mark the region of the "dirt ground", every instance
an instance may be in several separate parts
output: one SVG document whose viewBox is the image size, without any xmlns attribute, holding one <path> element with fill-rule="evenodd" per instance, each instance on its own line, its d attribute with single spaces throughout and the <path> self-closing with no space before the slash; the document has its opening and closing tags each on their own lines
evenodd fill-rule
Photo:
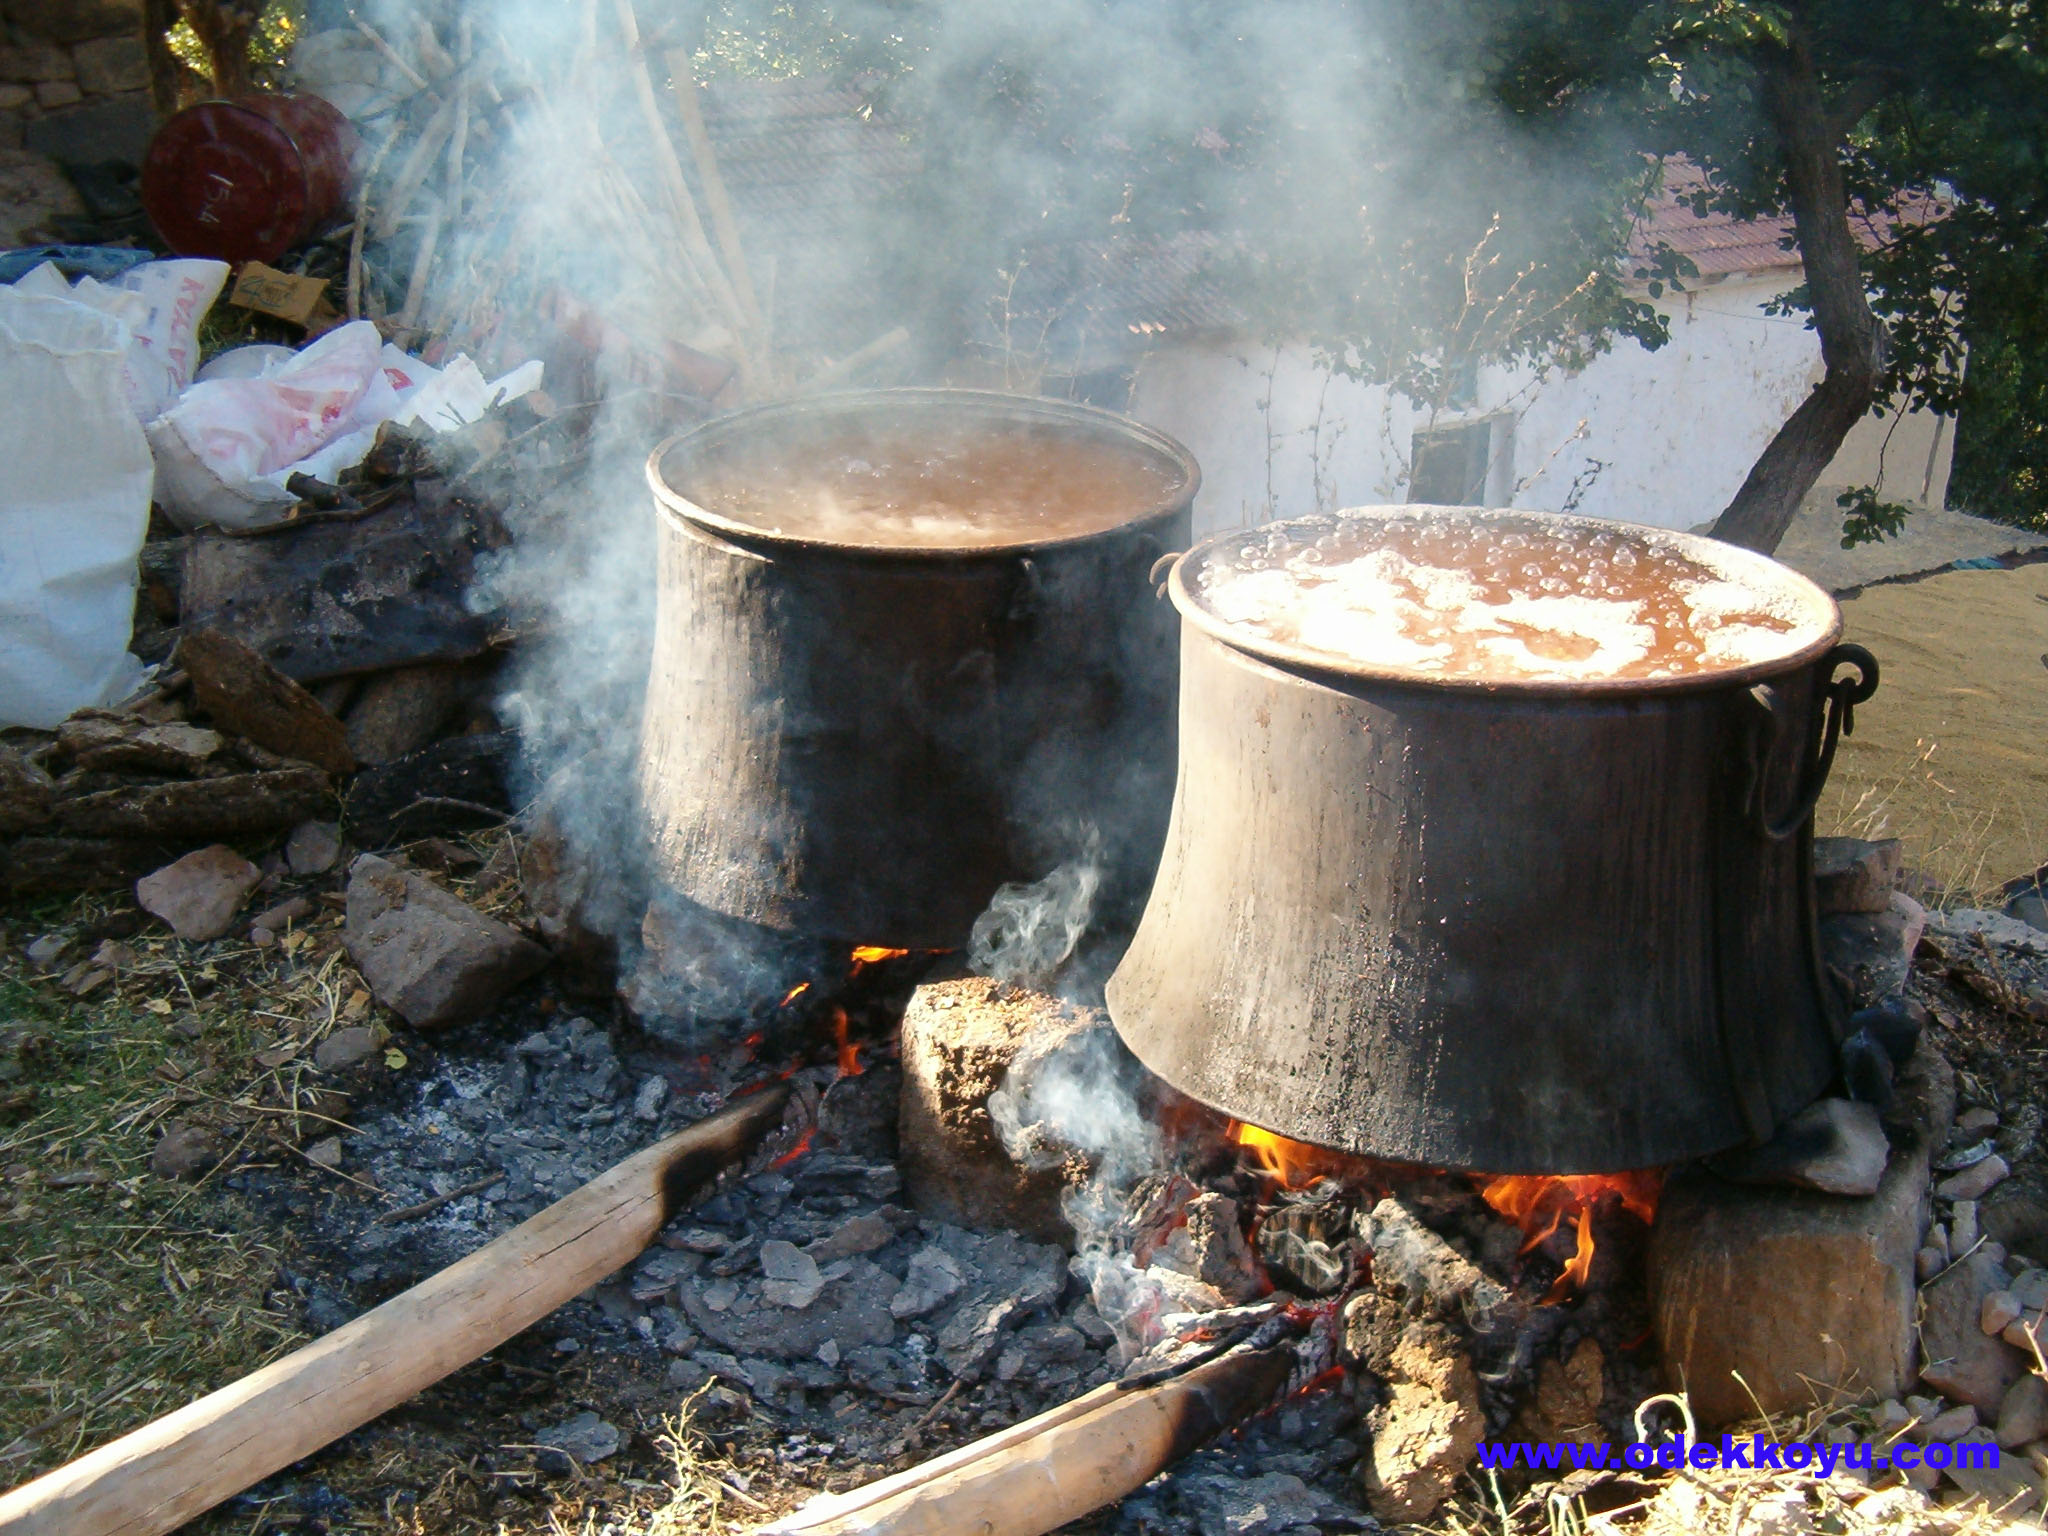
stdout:
<svg viewBox="0 0 2048 1536">
<path fill-rule="evenodd" d="M 1843 745 L 1819 814 L 1819 831 L 1904 838 L 1908 863 L 1955 892 L 1982 897 L 2004 882 L 2048 863 L 2048 562 L 2008 569 L 1948 571 L 1911 581 L 1872 586 L 1843 602 L 1847 638 L 1872 649 L 1883 675 L 1878 695 L 1856 712 L 1856 732 Z"/>
</svg>

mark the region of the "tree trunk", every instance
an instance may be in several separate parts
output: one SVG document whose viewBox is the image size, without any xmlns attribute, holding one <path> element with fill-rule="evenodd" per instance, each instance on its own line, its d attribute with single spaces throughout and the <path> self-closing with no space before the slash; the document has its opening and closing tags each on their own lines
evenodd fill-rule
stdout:
<svg viewBox="0 0 2048 1536">
<path fill-rule="evenodd" d="M 1769 554 L 1778 546 L 1803 501 L 1852 428 L 1881 394 L 1887 367 L 1886 334 L 1869 307 L 1858 248 L 1851 227 L 1839 150 L 1852 124 L 1829 114 L 1811 54 L 1796 18 L 1787 47 L 1766 62 L 1762 72 L 1763 97 L 1784 153 L 1788 193 L 1825 369 L 1824 376 L 1771 441 L 1710 531 L 1717 538 Z"/>
</svg>

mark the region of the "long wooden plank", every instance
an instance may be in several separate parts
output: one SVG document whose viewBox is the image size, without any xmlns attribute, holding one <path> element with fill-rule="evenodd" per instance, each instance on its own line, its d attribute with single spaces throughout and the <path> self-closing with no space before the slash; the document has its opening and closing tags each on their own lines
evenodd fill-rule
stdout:
<svg viewBox="0 0 2048 1536">
<path fill-rule="evenodd" d="M 644 1150 L 467 1257 L 315 1342 L 0 1498 L 0 1532 L 7 1536 L 158 1536 L 385 1412 L 514 1335 L 637 1257 L 677 1208 L 682 1194 L 718 1171 L 778 1123 L 788 1094 L 779 1084 Z"/>
</svg>

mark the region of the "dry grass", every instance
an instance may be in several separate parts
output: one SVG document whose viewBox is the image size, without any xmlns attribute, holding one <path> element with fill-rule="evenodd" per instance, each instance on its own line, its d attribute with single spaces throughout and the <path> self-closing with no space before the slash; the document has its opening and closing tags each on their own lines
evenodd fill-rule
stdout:
<svg viewBox="0 0 2048 1536">
<path fill-rule="evenodd" d="M 1895 753 L 1881 766 L 1853 775 L 1838 768 L 1822 799 L 1815 825 L 1822 835 L 1903 839 L 1907 865 L 1933 879 L 1957 904 L 2003 906 L 2001 886 L 2014 870 L 2016 850 L 2034 850 L 2048 840 L 2048 813 L 2023 793 L 1991 798 L 1960 792 L 1944 778 L 1945 760 L 1939 742 L 1922 739 L 1910 753 Z"/>
</svg>

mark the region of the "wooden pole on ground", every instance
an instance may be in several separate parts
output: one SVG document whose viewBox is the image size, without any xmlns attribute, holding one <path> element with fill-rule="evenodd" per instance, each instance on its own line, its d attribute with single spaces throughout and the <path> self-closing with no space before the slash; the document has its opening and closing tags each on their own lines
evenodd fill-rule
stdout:
<svg viewBox="0 0 2048 1536">
<path fill-rule="evenodd" d="M 457 1263 L 295 1353 L 0 1497 L 0 1536 L 159 1536 L 383 1413 L 513 1336 L 638 1256 L 678 1207 L 683 1195 L 741 1156 L 779 1122 L 789 1091 L 779 1084 L 644 1150 Z"/>
<path fill-rule="evenodd" d="M 1284 1388 L 1296 1357 L 1284 1347 L 1227 1354 L 1155 1386 L 1125 1390 L 1113 1384 L 901 1474 L 840 1495 L 824 1495 L 761 1530 L 759 1536 L 995 1536 L 1041 1536 L 1131 1492 L 1218 1433 L 1266 1409 Z"/>
</svg>

